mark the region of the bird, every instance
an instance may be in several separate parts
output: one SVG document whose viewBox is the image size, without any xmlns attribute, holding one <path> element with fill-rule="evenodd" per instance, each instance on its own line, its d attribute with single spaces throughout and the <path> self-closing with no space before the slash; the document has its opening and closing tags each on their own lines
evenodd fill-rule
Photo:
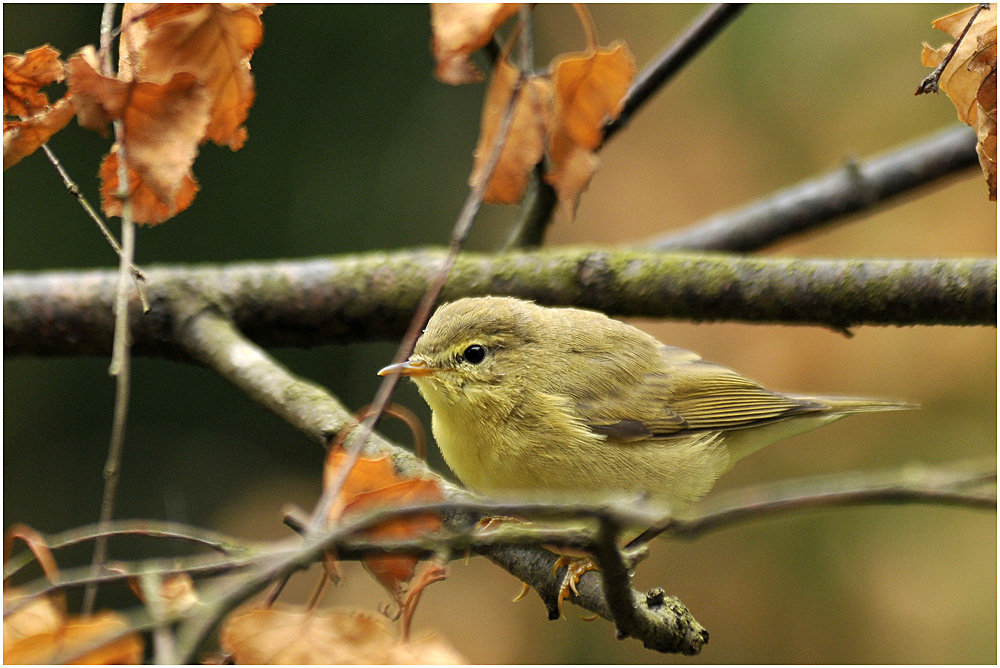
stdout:
<svg viewBox="0 0 1000 668">
<path fill-rule="evenodd" d="M 495 296 L 460 299 L 437 308 L 406 361 L 383 368 L 379 375 L 400 374 L 411 378 L 432 411 L 432 431 L 446 463 L 466 487 L 486 495 L 508 497 L 545 494 L 618 495 L 639 493 L 666 504 L 674 511 L 683 510 L 704 497 L 722 474 L 744 457 L 776 441 L 800 434 L 853 414 L 914 408 L 913 404 L 900 401 L 783 393 L 770 390 L 730 369 L 704 360 L 691 351 L 666 345 L 639 329 L 592 310 L 546 307 L 522 299 Z"/>
</svg>

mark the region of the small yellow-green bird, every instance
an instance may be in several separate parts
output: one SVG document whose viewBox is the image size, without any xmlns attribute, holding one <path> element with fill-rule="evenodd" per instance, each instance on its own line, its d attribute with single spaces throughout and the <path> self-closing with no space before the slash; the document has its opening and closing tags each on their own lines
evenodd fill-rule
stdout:
<svg viewBox="0 0 1000 668">
<path fill-rule="evenodd" d="M 441 306 L 432 317 L 408 361 L 381 369 L 380 374 L 398 373 L 412 378 L 433 412 L 432 431 L 447 463 L 466 486 L 481 492 L 508 496 L 521 490 L 535 496 L 544 491 L 590 495 L 646 493 L 678 510 L 706 495 L 718 477 L 745 456 L 780 439 L 799 434 L 855 413 L 913 408 L 910 404 L 895 401 L 786 394 L 771 390 L 685 350 L 664 345 L 643 331 L 596 312 L 570 308 L 548 308 L 511 297 L 466 298 Z"/>
</svg>

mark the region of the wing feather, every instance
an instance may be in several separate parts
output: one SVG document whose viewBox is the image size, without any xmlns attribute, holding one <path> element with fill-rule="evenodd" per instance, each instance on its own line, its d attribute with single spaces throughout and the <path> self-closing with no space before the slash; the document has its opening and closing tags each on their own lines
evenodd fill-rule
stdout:
<svg viewBox="0 0 1000 668">
<path fill-rule="evenodd" d="M 614 394 L 595 397 L 577 403 L 577 410 L 581 418 L 593 431 L 621 441 L 636 441 L 659 437 L 675 436 L 691 432 L 722 431 L 749 427 L 823 409 L 821 404 L 771 391 L 727 368 L 701 360 L 696 354 L 677 348 L 662 346 L 662 365 L 628 386 L 619 386 Z"/>
</svg>

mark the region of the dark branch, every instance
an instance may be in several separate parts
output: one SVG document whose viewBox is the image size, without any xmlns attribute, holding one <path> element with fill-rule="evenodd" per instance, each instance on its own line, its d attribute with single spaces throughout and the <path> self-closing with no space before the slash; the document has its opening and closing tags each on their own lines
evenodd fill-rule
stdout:
<svg viewBox="0 0 1000 668">
<path fill-rule="evenodd" d="M 623 107 L 618 117 L 605 125 L 604 144 L 627 124 L 635 113 L 661 88 L 748 6 L 738 3 L 719 3 L 710 7 L 672 44 L 638 74 L 635 81 L 623 100 Z M 522 205 L 522 213 L 506 244 L 506 248 L 524 248 L 541 245 L 546 230 L 556 206 L 557 200 L 553 188 L 540 178 L 541 170 L 537 169 L 531 179 L 536 190 L 529 193 Z"/>
<path fill-rule="evenodd" d="M 851 164 L 820 177 L 803 182 L 737 210 L 721 213 L 684 230 L 644 243 L 643 247 L 661 250 L 691 249 L 748 252 L 758 250 L 785 238 L 840 220 L 847 216 L 871 209 L 924 186 L 937 183 L 944 177 L 978 166 L 975 132 L 961 125 L 859 164 Z"/>
<path fill-rule="evenodd" d="M 981 11 L 990 10 L 990 3 L 979 3 L 972 13 L 965 27 L 962 32 L 953 44 L 947 55 L 931 74 L 924 78 L 918 86 L 915 95 L 931 93 L 937 93 L 939 90 L 939 81 L 944 70 L 948 67 L 975 21 Z"/>
<path fill-rule="evenodd" d="M 626 96 L 622 110 L 617 119 L 605 126 L 605 142 L 627 124 L 634 114 L 666 83 L 683 67 L 704 48 L 748 6 L 741 3 L 720 3 L 712 6 L 695 21 L 686 31 L 639 74 Z"/>
</svg>

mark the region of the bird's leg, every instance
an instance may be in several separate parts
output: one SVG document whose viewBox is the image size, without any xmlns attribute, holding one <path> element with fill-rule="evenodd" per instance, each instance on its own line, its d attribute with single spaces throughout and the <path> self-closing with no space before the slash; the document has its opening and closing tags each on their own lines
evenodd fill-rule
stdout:
<svg viewBox="0 0 1000 668">
<path fill-rule="evenodd" d="M 557 607 L 562 618 L 562 603 L 571 594 L 580 595 L 576 586 L 583 574 L 589 571 L 596 571 L 600 569 L 590 556 L 578 557 L 560 555 L 553 567 L 553 577 L 557 576 L 559 568 L 566 566 L 566 572 L 561 583 L 557 601 Z"/>
</svg>

